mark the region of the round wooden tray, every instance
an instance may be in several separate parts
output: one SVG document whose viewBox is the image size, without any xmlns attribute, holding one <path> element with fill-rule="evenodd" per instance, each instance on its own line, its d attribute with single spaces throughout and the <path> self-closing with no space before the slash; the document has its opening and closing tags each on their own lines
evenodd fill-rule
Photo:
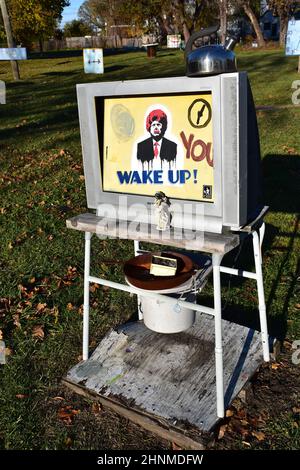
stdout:
<svg viewBox="0 0 300 470">
<path fill-rule="evenodd" d="M 124 269 L 124 273 L 129 282 L 135 287 L 147 290 L 164 290 L 173 288 L 182 284 L 185 282 L 194 274 L 195 268 L 193 261 L 187 256 L 179 253 L 169 252 L 163 252 L 163 255 L 167 257 L 177 259 L 177 273 L 173 276 L 155 276 L 149 273 L 152 260 L 152 256 L 155 255 L 161 256 L 162 252 L 156 252 L 154 253 L 148 253 L 137 256 L 125 262 Z"/>
</svg>

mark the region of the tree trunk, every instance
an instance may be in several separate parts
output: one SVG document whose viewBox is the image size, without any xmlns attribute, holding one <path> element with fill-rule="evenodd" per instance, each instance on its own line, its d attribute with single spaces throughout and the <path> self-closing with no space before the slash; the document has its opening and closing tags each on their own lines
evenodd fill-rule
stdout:
<svg viewBox="0 0 300 470">
<path fill-rule="evenodd" d="M 185 21 L 184 21 L 182 25 L 183 29 L 183 33 L 185 44 L 186 44 L 190 37 L 190 32 Z"/>
<path fill-rule="evenodd" d="M 182 0 L 175 0 L 172 2 L 172 6 L 171 11 L 172 11 L 175 18 L 175 22 L 179 25 L 180 29 L 181 27 L 184 38 L 186 44 L 190 36 L 190 31 L 187 24 L 185 17 L 184 10 L 184 1 Z"/>
<path fill-rule="evenodd" d="M 2 16 L 7 39 L 8 47 L 10 48 L 14 48 L 15 46 L 13 38 L 12 33 L 9 15 L 8 12 L 5 0 L 0 0 L 0 9 L 2 13 Z M 14 80 L 19 80 L 20 78 L 19 68 L 18 63 L 17 61 L 11 61 L 12 70 L 13 74 Z"/>
<path fill-rule="evenodd" d="M 288 26 L 288 17 L 284 16 L 286 17 L 280 17 L 280 46 L 284 47 L 285 45 L 287 32 Z"/>
<path fill-rule="evenodd" d="M 43 38 L 39 37 L 38 43 L 39 41 L 39 46 L 40 52 L 43 52 Z"/>
<path fill-rule="evenodd" d="M 265 45 L 265 41 L 257 19 L 253 11 L 249 5 L 244 4 L 243 7 L 246 14 L 249 18 L 254 30 L 257 37 L 258 46 L 260 47 L 264 47 Z"/>
<path fill-rule="evenodd" d="M 227 33 L 227 0 L 219 0 L 220 21 L 221 41 L 223 45 L 225 42 L 226 37 Z"/>
</svg>

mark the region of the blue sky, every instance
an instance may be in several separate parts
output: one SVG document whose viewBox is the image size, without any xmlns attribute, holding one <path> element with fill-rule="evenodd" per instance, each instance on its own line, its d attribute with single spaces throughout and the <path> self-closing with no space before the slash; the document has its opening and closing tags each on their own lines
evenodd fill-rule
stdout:
<svg viewBox="0 0 300 470">
<path fill-rule="evenodd" d="M 80 7 L 84 0 L 71 0 L 70 2 L 70 6 L 65 8 L 63 11 L 62 16 L 63 16 L 61 25 L 63 26 L 65 22 L 71 21 L 76 18 L 77 18 L 77 14 L 79 7 Z"/>
</svg>

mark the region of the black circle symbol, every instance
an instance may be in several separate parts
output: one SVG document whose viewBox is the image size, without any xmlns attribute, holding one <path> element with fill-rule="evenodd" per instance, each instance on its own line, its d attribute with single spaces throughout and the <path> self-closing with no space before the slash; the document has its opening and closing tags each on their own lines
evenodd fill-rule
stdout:
<svg viewBox="0 0 300 470">
<path fill-rule="evenodd" d="M 188 109 L 188 119 L 192 127 L 199 129 L 207 126 L 211 120 L 212 116 L 212 113 L 211 106 L 208 101 L 205 101 L 207 100 L 200 98 L 202 99 L 197 99 L 192 102 Z M 205 121 L 206 122 L 201 122 L 204 115 L 204 113 L 207 108 L 207 117 Z M 196 115 L 197 115 L 196 119 L 193 119 L 192 112 L 195 111 Z"/>
</svg>

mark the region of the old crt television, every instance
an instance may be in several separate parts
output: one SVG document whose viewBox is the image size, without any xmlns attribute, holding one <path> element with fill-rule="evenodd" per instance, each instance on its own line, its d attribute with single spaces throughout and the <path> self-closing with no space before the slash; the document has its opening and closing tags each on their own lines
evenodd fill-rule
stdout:
<svg viewBox="0 0 300 470">
<path fill-rule="evenodd" d="M 107 82 L 77 85 L 78 104 L 88 207 L 97 210 L 98 215 L 106 215 L 123 220 L 133 220 L 143 223 L 154 223 L 153 203 L 155 194 L 160 191 L 164 192 L 171 202 L 172 226 L 195 230 L 200 228 L 205 231 L 219 233 L 237 229 L 254 219 L 261 209 L 260 152 L 255 110 L 246 72 L 197 78 L 181 77 L 158 79 Z"/>
</svg>

